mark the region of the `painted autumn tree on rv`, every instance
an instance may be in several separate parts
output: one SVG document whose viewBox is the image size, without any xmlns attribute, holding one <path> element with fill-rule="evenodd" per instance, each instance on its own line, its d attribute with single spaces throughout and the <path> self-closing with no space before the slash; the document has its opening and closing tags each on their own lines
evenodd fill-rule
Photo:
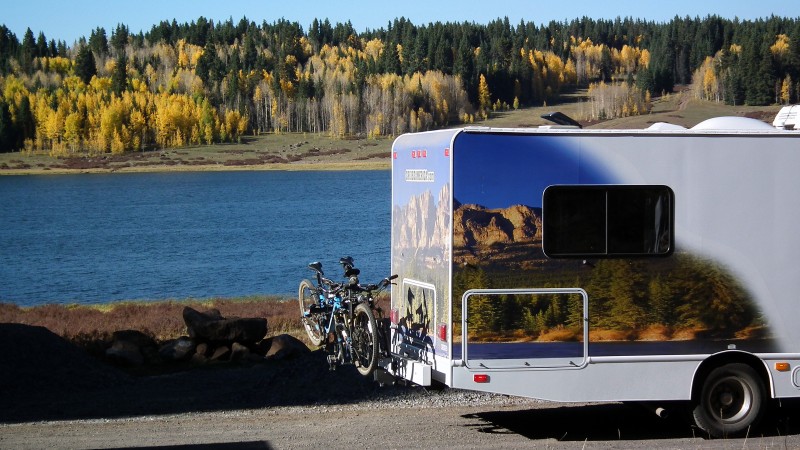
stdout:
<svg viewBox="0 0 800 450">
<path fill-rule="evenodd" d="M 403 18 L 391 21 L 387 27 L 358 33 L 350 24 L 315 20 L 305 31 L 300 24 L 284 20 L 258 24 L 249 20 L 214 22 L 201 17 L 192 23 L 162 22 L 146 32 L 133 33 L 122 23 L 109 33 L 103 28 L 92 29 L 89 37 L 69 46 L 28 30 L 21 39 L 0 24 L 0 150 L 46 151 L 56 156 L 78 153 L 103 153 L 235 141 L 246 133 L 279 132 L 314 132 L 337 136 L 386 136 L 474 121 L 495 110 L 556 102 L 564 89 L 589 88 L 588 119 L 609 118 L 647 112 L 650 98 L 671 90 L 674 84 L 692 84 L 698 97 L 734 104 L 790 103 L 798 100 L 800 73 L 800 21 L 776 17 L 753 21 L 732 21 L 713 16 L 702 19 L 676 18 L 665 24 L 636 19 L 595 20 L 587 18 L 539 25 L 498 19 L 485 25 L 470 23 L 438 23 L 418 26 Z"/>
</svg>

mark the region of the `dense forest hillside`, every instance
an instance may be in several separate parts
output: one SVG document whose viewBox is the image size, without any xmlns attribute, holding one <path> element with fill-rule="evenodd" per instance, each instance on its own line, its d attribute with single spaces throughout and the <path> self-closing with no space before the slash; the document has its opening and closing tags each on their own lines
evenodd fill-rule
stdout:
<svg viewBox="0 0 800 450">
<path fill-rule="evenodd" d="M 101 27 L 91 31 L 90 36 L 71 45 L 47 39 L 43 31 L 35 35 L 29 28 L 21 39 L 0 24 L 0 150 L 46 151 L 55 156 L 90 154 L 237 141 L 245 133 L 321 132 L 336 137 L 360 136 L 377 137 L 471 122 L 499 110 L 557 102 L 563 91 L 588 87 L 589 120 L 640 114 L 650 109 L 650 98 L 672 90 L 675 84 L 692 85 L 696 97 L 726 103 L 759 105 L 797 102 L 800 91 L 800 19 L 774 17 L 753 21 L 740 21 L 711 16 L 702 19 L 676 17 L 666 24 L 637 19 L 594 20 L 587 18 L 539 25 L 498 19 L 487 24 L 455 23 L 414 24 L 403 18 L 392 20 L 385 28 L 356 32 L 351 24 L 314 20 L 306 30 L 298 23 L 284 20 L 258 24 L 247 19 L 215 23 L 202 17 L 190 23 L 162 22 L 147 32 L 133 33 L 122 23 L 109 33 Z"/>
</svg>

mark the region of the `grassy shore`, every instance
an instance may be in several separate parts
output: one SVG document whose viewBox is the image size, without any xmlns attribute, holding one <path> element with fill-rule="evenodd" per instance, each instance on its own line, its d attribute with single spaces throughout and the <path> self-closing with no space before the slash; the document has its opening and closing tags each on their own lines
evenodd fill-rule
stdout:
<svg viewBox="0 0 800 450">
<path fill-rule="evenodd" d="M 392 137 L 337 139 L 323 134 L 301 133 L 281 133 L 244 137 L 241 143 L 189 147 L 128 153 L 124 155 L 80 156 L 69 158 L 53 158 L 43 152 L 22 152 L 0 153 L 0 175 L 10 175 L 180 171 L 287 170 L 389 170 Z M 778 105 L 761 107 L 745 106 L 732 106 L 692 99 L 690 92 L 678 92 L 656 99 L 649 114 L 603 121 L 583 121 L 584 127 L 602 129 L 614 128 L 627 129 L 643 129 L 659 121 L 690 127 L 708 118 L 722 116 L 746 116 L 760 119 L 770 123 L 780 109 Z M 547 112 L 560 111 L 574 118 L 585 117 L 589 106 L 581 92 L 564 96 L 565 102 L 558 105 L 527 108 L 493 113 L 490 118 L 473 125 L 503 128 L 534 127 L 548 123 L 539 116 Z"/>
<path fill-rule="evenodd" d="M 389 156 L 391 145 L 390 138 L 366 139 L 335 139 L 322 135 L 302 133 L 284 133 L 244 137 L 241 143 L 186 147 L 174 149 L 152 150 L 115 155 L 89 156 L 81 155 L 65 158 L 54 158 L 43 152 L 22 152 L 0 153 L 0 175 L 27 175 L 95 173 L 202 171 L 271 170 L 388 170 L 390 166 Z"/>
<path fill-rule="evenodd" d="M 78 345 L 87 346 L 110 342 L 113 332 L 123 330 L 139 330 L 161 342 L 187 335 L 182 313 L 187 306 L 200 311 L 218 309 L 223 317 L 258 317 L 267 319 L 269 335 L 288 334 L 308 342 L 299 320 L 299 307 L 296 299 L 254 296 L 244 298 L 228 299 L 196 300 L 192 299 L 178 300 L 122 302 L 94 305 L 57 305 L 53 304 L 31 307 L 24 307 L 0 302 L 0 323 L 17 323 L 44 327 Z"/>
<path fill-rule="evenodd" d="M 119 302 L 91 305 L 60 305 L 52 304 L 30 307 L 22 307 L 7 303 L 0 303 L 0 323 L 16 323 L 43 327 L 82 347 L 108 346 L 111 342 L 113 332 L 123 330 L 138 330 L 161 342 L 188 335 L 182 313 L 186 306 L 202 312 L 216 308 L 225 318 L 267 318 L 269 336 L 288 334 L 312 346 L 301 324 L 299 305 L 296 298 L 268 296 L 253 296 L 239 298 L 218 298 L 206 300 L 188 299 L 176 300 Z M 389 297 L 385 295 L 378 298 L 378 306 L 387 312 L 389 305 Z"/>
</svg>

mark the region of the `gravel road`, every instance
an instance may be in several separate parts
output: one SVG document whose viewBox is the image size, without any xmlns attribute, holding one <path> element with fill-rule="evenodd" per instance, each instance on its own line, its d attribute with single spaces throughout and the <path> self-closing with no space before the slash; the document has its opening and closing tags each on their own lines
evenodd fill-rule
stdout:
<svg viewBox="0 0 800 450">
<path fill-rule="evenodd" d="M 459 391 L 426 392 L 417 388 L 404 392 L 351 404 L 295 406 L 131 417 L 127 418 L 51 421 L 0 425 L 0 448 L 119 448 L 142 447 L 279 449 L 306 448 L 430 448 L 495 449 L 528 448 L 566 449 L 585 448 L 766 449 L 800 448 L 800 439 L 796 433 L 787 435 L 776 431 L 757 438 L 709 440 L 694 435 L 694 429 L 679 421 L 661 419 L 636 407 L 617 404 L 566 405 Z"/>
<path fill-rule="evenodd" d="M 219 364 L 157 375 L 135 376 L 99 362 L 44 329 L 0 324 L 0 449 L 39 448 L 128 448 L 133 447 L 208 448 L 496 448 L 709 448 L 742 449 L 800 448 L 800 406 L 787 404 L 772 413 L 748 439 L 708 440 L 677 413 L 664 420 L 637 406 L 610 404 L 568 405 L 451 389 L 429 390 L 413 386 L 381 386 L 360 376 L 351 365 L 330 372 L 323 352 L 317 351 L 290 359 L 252 364 Z"/>
</svg>

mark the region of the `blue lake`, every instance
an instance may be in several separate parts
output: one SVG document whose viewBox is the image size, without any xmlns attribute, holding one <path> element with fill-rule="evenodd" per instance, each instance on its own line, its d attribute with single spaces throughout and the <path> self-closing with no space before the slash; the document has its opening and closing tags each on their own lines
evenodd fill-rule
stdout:
<svg viewBox="0 0 800 450">
<path fill-rule="evenodd" d="M 0 301 L 24 305 L 55 303 L 89 304 L 115 301 L 226 297 L 271 294 L 294 297 L 300 279 L 312 276 L 307 263 L 320 260 L 329 278 L 342 278 L 338 258 L 350 254 L 362 272 L 362 281 L 376 282 L 390 273 L 390 175 L 389 171 L 316 172 L 247 172 L 142 173 L 138 174 L 18 176 L 0 176 Z"/>
</svg>

